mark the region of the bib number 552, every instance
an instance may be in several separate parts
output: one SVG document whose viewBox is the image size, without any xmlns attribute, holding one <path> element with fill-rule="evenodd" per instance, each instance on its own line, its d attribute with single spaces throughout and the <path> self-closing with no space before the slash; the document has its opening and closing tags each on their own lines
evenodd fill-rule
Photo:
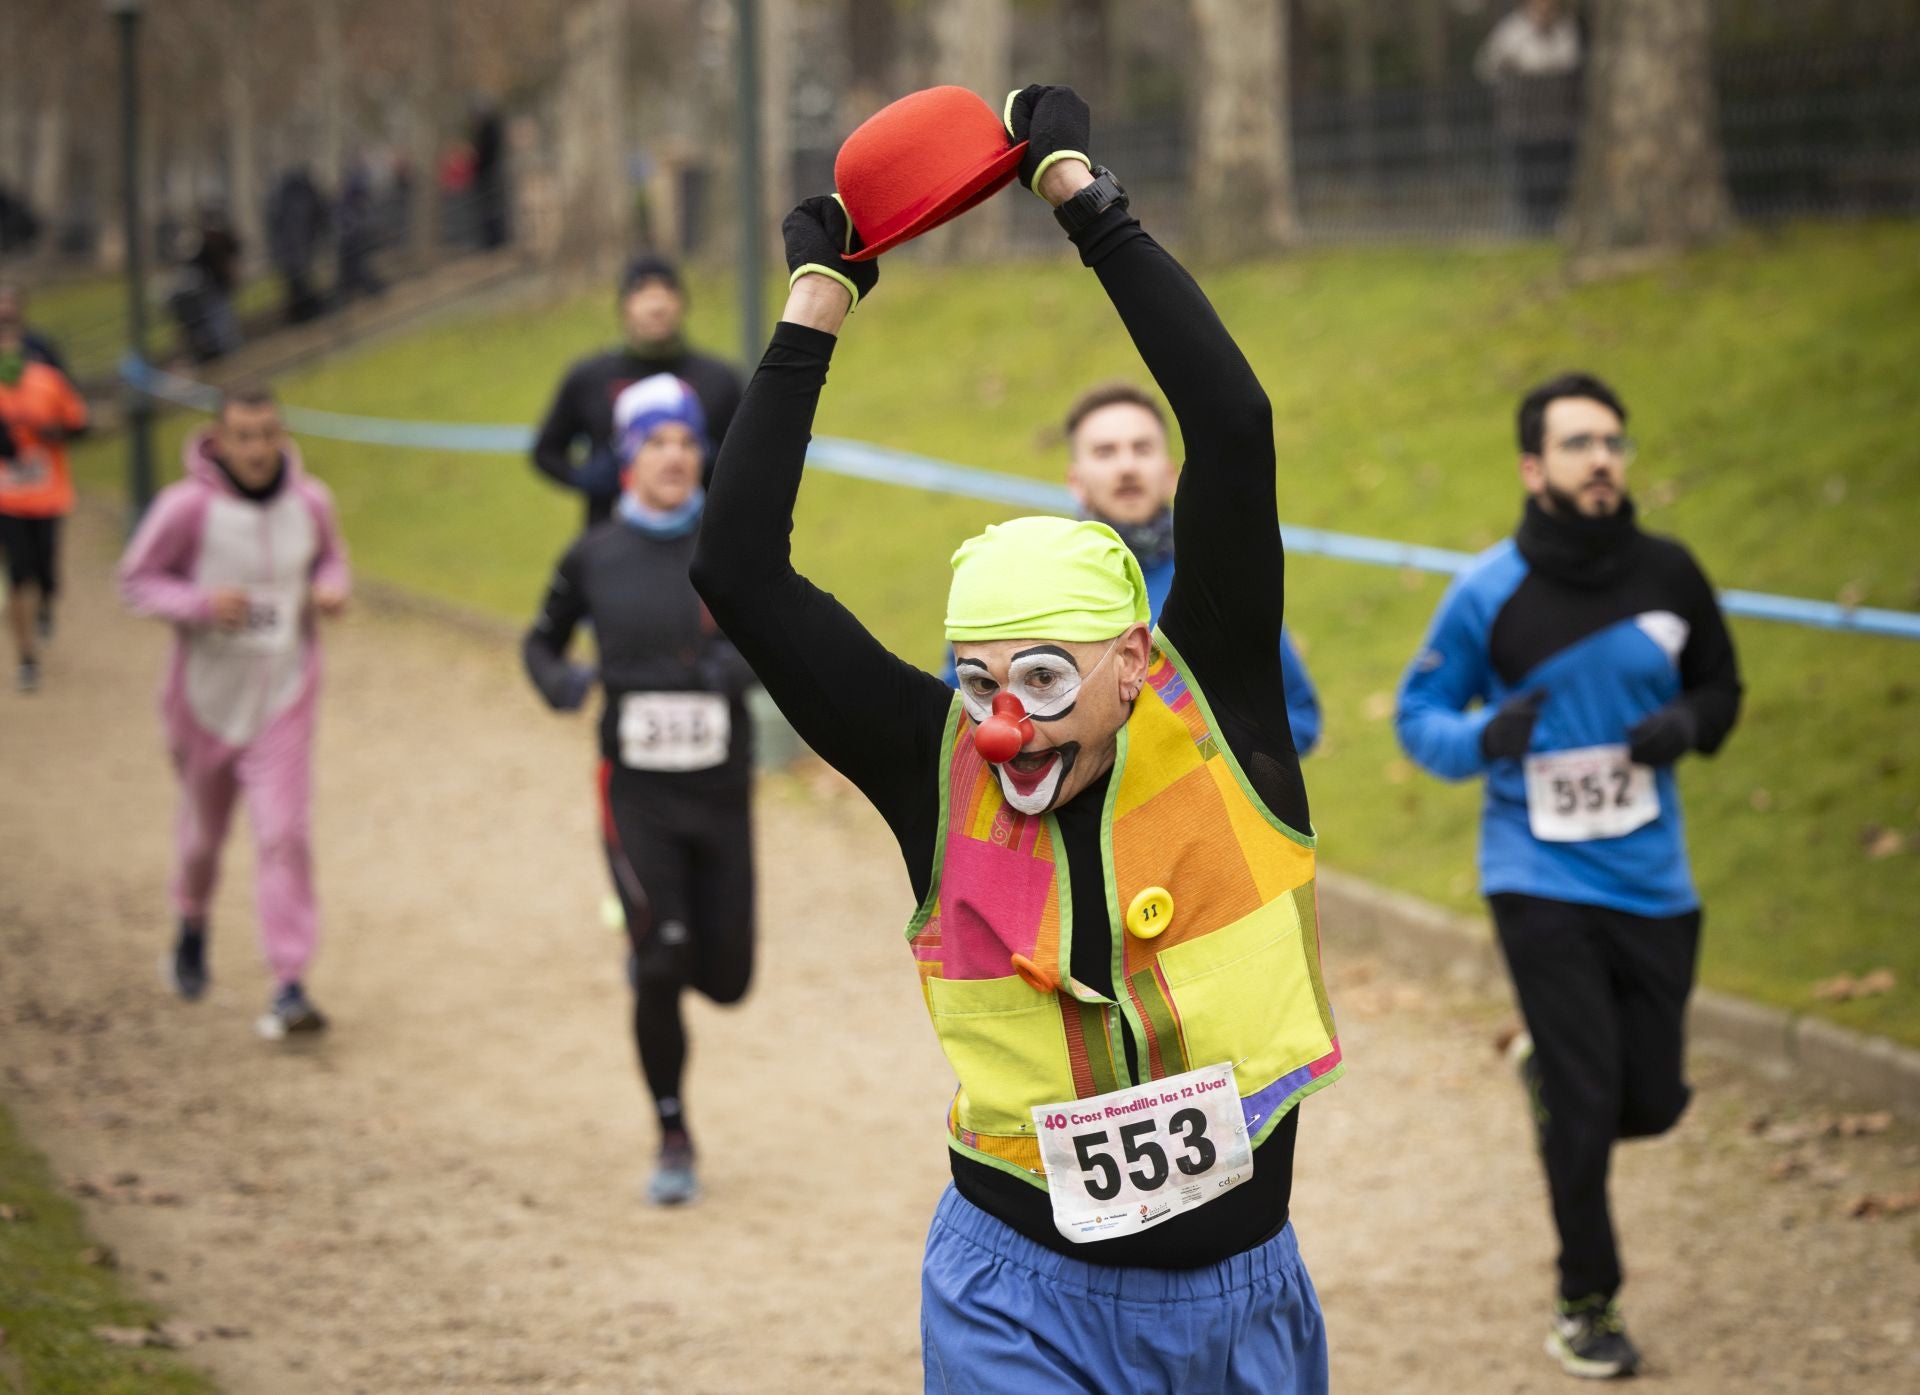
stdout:
<svg viewBox="0 0 1920 1395">
<path fill-rule="evenodd" d="M 1158 1121 L 1150 1118 L 1119 1126 L 1116 1137 L 1127 1169 L 1126 1178 L 1140 1191 L 1156 1191 L 1168 1181 L 1173 1168 L 1190 1177 L 1210 1169 L 1217 1156 L 1215 1145 L 1206 1135 L 1206 1115 L 1198 1108 L 1176 1111 L 1167 1121 L 1169 1142 L 1180 1146 L 1181 1155 L 1169 1161 L 1167 1149 L 1152 1136 L 1158 1131 Z M 1072 1141 L 1087 1193 L 1096 1200 L 1112 1200 L 1121 1190 L 1121 1165 L 1108 1150 L 1114 1135 L 1105 1128 L 1072 1136 Z"/>
</svg>

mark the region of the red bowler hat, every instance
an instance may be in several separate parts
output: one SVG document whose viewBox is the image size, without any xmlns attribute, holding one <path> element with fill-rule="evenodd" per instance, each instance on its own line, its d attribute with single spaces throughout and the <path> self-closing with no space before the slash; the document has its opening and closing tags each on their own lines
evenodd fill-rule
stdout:
<svg viewBox="0 0 1920 1395">
<path fill-rule="evenodd" d="M 843 143 L 835 160 L 835 184 L 864 248 L 847 256 L 848 261 L 868 260 L 945 222 L 981 202 L 1012 180 L 1027 143 L 1009 145 L 1005 128 L 989 106 L 973 92 L 957 86 L 939 86 L 915 92 L 884 107 L 860 125 Z"/>
</svg>

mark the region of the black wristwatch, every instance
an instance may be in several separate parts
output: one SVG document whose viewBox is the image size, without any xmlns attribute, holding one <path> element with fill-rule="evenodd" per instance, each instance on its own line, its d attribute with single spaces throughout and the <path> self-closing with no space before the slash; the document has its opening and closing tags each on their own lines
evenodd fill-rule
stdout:
<svg viewBox="0 0 1920 1395">
<path fill-rule="evenodd" d="M 1103 166 L 1094 165 L 1092 169 L 1094 181 L 1054 208 L 1054 217 L 1068 234 L 1076 233 L 1109 208 L 1116 205 L 1126 207 L 1129 203 L 1128 195 L 1110 170 Z"/>
</svg>

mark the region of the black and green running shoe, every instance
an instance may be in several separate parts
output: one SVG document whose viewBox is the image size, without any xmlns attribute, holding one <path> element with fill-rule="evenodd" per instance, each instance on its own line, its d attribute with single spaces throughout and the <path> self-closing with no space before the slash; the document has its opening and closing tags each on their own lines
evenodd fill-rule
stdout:
<svg viewBox="0 0 1920 1395">
<path fill-rule="evenodd" d="M 1595 1295 L 1576 1303 L 1558 1302 L 1545 1348 L 1568 1375 L 1592 1379 L 1621 1378 L 1635 1374 L 1641 1357 L 1628 1336 L 1617 1305 L 1610 1297 Z"/>
</svg>

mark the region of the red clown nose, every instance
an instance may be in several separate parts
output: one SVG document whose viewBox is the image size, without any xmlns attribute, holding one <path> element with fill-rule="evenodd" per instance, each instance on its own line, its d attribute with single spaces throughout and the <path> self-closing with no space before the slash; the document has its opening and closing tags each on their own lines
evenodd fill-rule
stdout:
<svg viewBox="0 0 1920 1395">
<path fill-rule="evenodd" d="M 1032 722 L 1026 716 L 1020 700 L 1010 693 L 1000 692 L 992 699 L 992 715 L 977 725 L 973 735 L 976 750 L 984 760 L 994 764 L 1004 763 L 1014 758 L 1034 735 Z"/>
</svg>

